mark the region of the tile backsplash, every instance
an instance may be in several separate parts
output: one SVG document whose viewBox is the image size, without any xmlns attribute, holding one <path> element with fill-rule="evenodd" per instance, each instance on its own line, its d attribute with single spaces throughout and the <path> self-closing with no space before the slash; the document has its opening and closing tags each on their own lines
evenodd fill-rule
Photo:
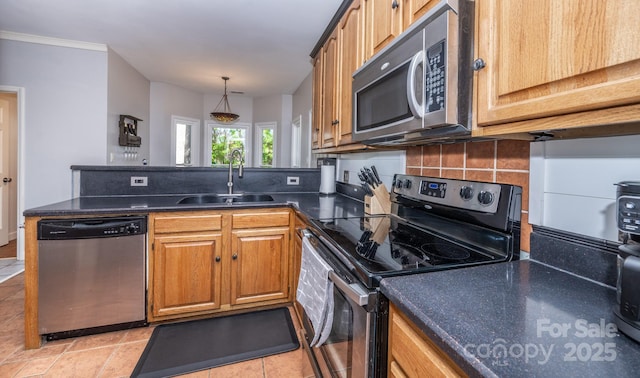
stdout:
<svg viewBox="0 0 640 378">
<path fill-rule="evenodd" d="M 503 183 L 517 185 L 523 187 L 522 210 L 521 250 L 529 252 L 530 248 L 530 239 L 531 227 L 528 222 L 529 204 L 529 167 L 530 145 L 529 141 L 507 140 L 471 142 L 463 143 L 409 147 L 406 151 L 406 173 L 410 174 L 437 177 Z"/>
</svg>

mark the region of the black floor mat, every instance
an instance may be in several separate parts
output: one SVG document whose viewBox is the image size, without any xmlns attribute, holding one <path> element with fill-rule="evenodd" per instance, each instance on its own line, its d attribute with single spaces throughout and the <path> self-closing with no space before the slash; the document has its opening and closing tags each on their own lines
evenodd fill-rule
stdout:
<svg viewBox="0 0 640 378">
<path fill-rule="evenodd" d="M 235 315 L 157 326 L 132 374 L 132 377 L 163 377 L 172 376 L 284 352 L 297 349 L 300 345 L 287 307 Z"/>
</svg>

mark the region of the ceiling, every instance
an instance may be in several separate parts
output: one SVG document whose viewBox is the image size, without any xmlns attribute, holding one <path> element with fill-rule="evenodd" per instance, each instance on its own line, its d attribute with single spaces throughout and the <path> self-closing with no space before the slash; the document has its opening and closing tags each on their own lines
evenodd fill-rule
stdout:
<svg viewBox="0 0 640 378">
<path fill-rule="evenodd" d="M 202 93 L 222 93 L 224 89 L 223 75 L 230 77 L 227 90 L 244 92 L 244 96 L 257 97 L 278 94 L 293 94 L 312 69 L 309 54 L 343 0 L 74 0 L 0 0 L 0 30 L 80 41 L 106 44 L 150 81 L 168 83 Z"/>
</svg>

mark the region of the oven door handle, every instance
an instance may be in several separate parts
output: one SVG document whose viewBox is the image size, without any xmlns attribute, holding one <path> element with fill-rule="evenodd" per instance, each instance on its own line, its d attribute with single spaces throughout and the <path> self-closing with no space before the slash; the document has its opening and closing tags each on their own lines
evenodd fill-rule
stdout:
<svg viewBox="0 0 640 378">
<path fill-rule="evenodd" d="M 350 284 L 345 281 L 338 275 L 333 271 L 329 271 L 329 278 L 333 283 L 343 294 L 354 302 L 361 306 L 365 306 L 369 304 L 369 298 L 370 294 L 363 286 L 356 283 L 352 283 Z"/>
</svg>

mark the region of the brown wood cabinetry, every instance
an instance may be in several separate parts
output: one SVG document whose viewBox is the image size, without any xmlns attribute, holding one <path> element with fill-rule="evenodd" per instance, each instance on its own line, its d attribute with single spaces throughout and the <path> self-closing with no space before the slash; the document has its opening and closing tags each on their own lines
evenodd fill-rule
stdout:
<svg viewBox="0 0 640 378">
<path fill-rule="evenodd" d="M 365 50 L 365 57 L 367 60 L 378 52 L 395 38 L 403 31 L 402 10 L 401 4 L 402 0 L 362 0 L 364 4 L 366 19 L 364 28 Z"/>
<path fill-rule="evenodd" d="M 246 304 L 280 299 L 285 301 L 289 296 L 289 245 L 290 239 L 289 214 L 288 210 L 278 213 L 252 214 L 234 214 L 233 219 L 234 230 L 232 232 L 231 254 L 231 305 Z M 255 224 L 254 228 L 250 229 L 245 226 L 247 224 Z M 236 217 L 245 219 L 243 221 L 236 222 Z M 240 229 L 235 228 L 237 222 L 241 225 Z M 252 219 L 251 223 L 245 222 L 248 218 Z"/>
<path fill-rule="evenodd" d="M 322 104 L 323 108 L 322 123 L 322 148 L 335 146 L 336 132 L 339 121 L 337 113 L 339 110 L 339 87 L 337 81 L 338 69 L 338 44 L 337 31 L 334 31 L 324 45 L 322 50 L 323 60 L 323 93 Z"/>
<path fill-rule="evenodd" d="M 279 303 L 290 301 L 290 228 L 292 213 L 290 209 L 252 209 L 232 211 L 201 211 L 170 213 L 155 213 L 149 215 L 149 238 L 151 245 L 149 256 L 149 282 L 148 318 L 150 322 Z"/>
<path fill-rule="evenodd" d="M 312 120 L 312 149 L 317 149 L 321 148 L 322 133 L 323 93 L 323 71 L 322 52 L 320 51 L 313 59 L 313 75 L 312 112 L 313 119 Z"/>
<path fill-rule="evenodd" d="M 360 0 L 354 0 L 343 16 L 338 27 L 338 36 L 340 55 L 339 68 L 339 101 L 338 105 L 339 109 L 338 116 L 338 141 L 337 145 L 343 145 L 351 143 L 353 111 L 353 99 L 352 90 L 353 72 L 363 64 L 364 54 L 364 47 L 362 30 L 364 24 L 364 20 L 362 8 Z"/>
<path fill-rule="evenodd" d="M 462 377 L 466 376 L 462 370 L 441 350 L 431 341 L 391 303 L 389 314 L 388 372 L 388 377 Z"/>
<path fill-rule="evenodd" d="M 522 2 L 488 0 L 476 2 L 476 39 L 477 57 L 485 61 L 486 67 L 476 73 L 477 103 L 475 110 L 477 125 L 473 133 L 478 136 L 568 128 L 637 121 L 640 101 L 640 51 L 637 47 L 637 37 L 640 33 L 640 23 L 629 21 L 629 15 L 640 14 L 640 2 L 619 0 L 609 1 L 550 1 L 536 0 Z"/>
<path fill-rule="evenodd" d="M 405 30 L 412 24 L 419 19 L 425 14 L 439 2 L 439 0 L 405 0 L 402 2 L 403 26 L 403 30 Z"/>
</svg>

